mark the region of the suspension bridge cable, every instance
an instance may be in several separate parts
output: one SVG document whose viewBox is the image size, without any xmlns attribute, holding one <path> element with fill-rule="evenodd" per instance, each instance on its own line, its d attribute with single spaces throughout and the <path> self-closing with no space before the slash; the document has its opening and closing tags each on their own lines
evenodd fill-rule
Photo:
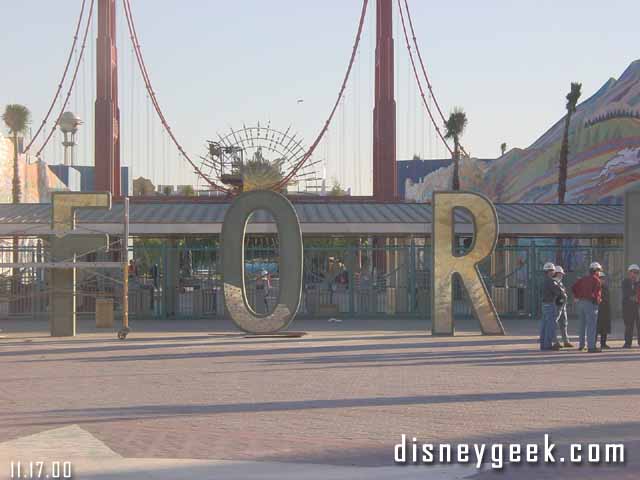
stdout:
<svg viewBox="0 0 640 480">
<path fill-rule="evenodd" d="M 407 80 L 406 97 L 407 101 L 405 106 L 406 116 L 406 123 L 404 127 L 405 131 L 406 142 L 405 147 L 407 150 L 407 159 L 412 159 L 415 152 L 415 145 L 413 149 L 410 149 L 411 142 L 410 139 L 410 128 L 411 122 L 410 118 L 411 114 L 411 109 L 415 108 L 415 95 L 412 95 L 411 84 L 411 76 L 410 67 L 411 66 L 407 65 L 406 80 Z M 414 150 L 413 152 L 410 150 Z"/>
<path fill-rule="evenodd" d="M 322 139 L 330 124 L 343 96 L 346 86 L 350 76 L 360 41 L 368 4 L 368 0 L 363 0 L 363 3 L 356 36 L 347 70 L 345 75 L 335 103 L 323 127 L 314 141 L 298 163 L 293 168 L 281 181 L 271 187 L 271 189 L 280 189 L 288 183 L 296 174 L 304 164 L 311 156 Z M 127 2 L 130 0 L 123 0 Z"/>
<path fill-rule="evenodd" d="M 426 149 L 425 134 L 425 130 L 424 115 L 418 113 L 418 116 L 420 120 L 421 144 L 420 142 L 421 148 L 421 155 L 423 159 L 426 158 Z M 418 112 L 418 109 L 415 111 Z"/>
<path fill-rule="evenodd" d="M 93 16 L 94 0 L 91 0 L 87 21 L 83 36 L 82 44 L 79 56 L 75 66 L 71 82 L 62 106 L 54 124 L 40 149 L 36 152 L 36 157 L 39 157 L 42 152 L 51 138 L 56 129 L 58 123 L 63 114 L 72 92 L 76 81 L 81 61 L 84 55 L 88 33 L 90 29 L 91 21 Z"/>
<path fill-rule="evenodd" d="M 167 162 L 168 164 L 167 155 L 167 136 L 165 131 L 163 129 L 162 134 L 162 145 L 163 153 L 162 158 L 163 156 L 162 169 L 162 176 L 163 182 L 165 185 L 168 181 L 167 174 Z"/>
<path fill-rule="evenodd" d="M 135 70 L 133 48 L 130 49 L 130 71 L 129 98 L 130 109 L 127 116 L 130 126 L 129 130 L 130 134 L 129 150 L 130 154 L 129 165 L 130 170 L 129 175 L 133 182 L 134 177 L 135 153 L 134 149 L 135 143 L 134 127 L 135 123 L 134 117 L 135 105 L 135 94 L 136 90 L 135 77 Z"/>
<path fill-rule="evenodd" d="M 443 123 L 447 123 L 439 103 L 433 91 L 433 87 L 431 83 L 425 67 L 414 30 L 412 18 L 408 4 L 408 0 L 404 0 L 405 7 L 412 37 L 421 69 L 423 73 L 430 95 Z M 460 149 L 465 156 L 470 157 L 462 145 L 461 144 Z"/>
<path fill-rule="evenodd" d="M 85 125 L 87 121 L 87 84 L 88 81 L 87 64 L 86 57 L 83 57 L 82 62 L 82 114 L 85 119 Z M 85 139 L 82 143 L 83 161 L 82 163 L 86 165 L 87 164 L 88 150 L 88 141 Z M 90 137 L 86 134 L 86 138 Z"/>
<path fill-rule="evenodd" d="M 146 100 L 146 119 L 145 124 L 146 136 L 146 140 L 145 144 L 146 148 L 145 156 L 146 160 L 145 163 L 146 171 L 146 175 L 150 177 L 151 169 L 150 146 L 150 137 L 151 119 L 150 121 L 151 113 L 151 102 L 148 94 Z"/>
<path fill-rule="evenodd" d="M 413 145 L 416 150 L 420 151 L 418 140 L 418 118 L 420 107 L 418 106 L 418 102 L 416 102 L 416 94 L 419 92 L 413 84 L 411 90 L 413 94 L 412 96 L 413 100 L 413 108 L 411 109 L 413 112 L 413 120 L 411 123 L 411 127 L 413 130 Z M 425 115 L 420 115 L 421 119 Z"/>
<path fill-rule="evenodd" d="M 78 39 L 78 34 L 81 26 L 85 8 L 86 0 L 82 0 L 80 12 L 77 22 L 72 43 L 62 76 L 48 110 L 42 122 L 26 147 L 25 146 L 24 153 L 26 154 L 29 150 L 43 129 L 53 109 L 61 91 L 71 63 Z"/>
<path fill-rule="evenodd" d="M 124 115 L 127 103 L 129 92 L 125 87 L 126 65 L 126 61 L 118 61 L 118 69 L 117 88 L 119 96 L 119 119 L 118 132 L 120 144 L 121 160 L 120 166 L 128 168 L 129 176 L 131 171 L 129 158 L 126 155 L 126 146 L 130 141 L 127 135 L 126 129 L 122 127 L 120 120 Z M 118 45 L 125 45 L 124 21 L 121 13 L 116 13 L 117 23 L 117 29 Z M 124 60 L 125 50 L 124 48 L 119 54 L 120 59 Z"/>
<path fill-rule="evenodd" d="M 91 130 L 92 134 L 89 136 L 91 144 L 90 152 L 91 158 L 90 164 L 94 162 L 95 158 L 95 100 L 97 96 L 96 67 L 96 44 L 94 41 L 90 50 L 90 56 L 91 64 L 90 62 L 91 100 Z M 96 39 L 96 21 L 94 16 L 91 22 L 91 38 Z"/>
<path fill-rule="evenodd" d="M 353 154 L 352 171 L 353 195 L 356 191 L 360 193 L 360 188 L 358 184 L 359 174 L 358 176 L 360 159 L 360 93 L 361 95 L 360 84 L 362 61 L 362 53 L 359 49 L 357 56 L 357 67 L 355 73 L 356 76 L 353 84 L 354 86 L 354 122 L 355 140 L 355 144 L 353 147 Z"/>
<path fill-rule="evenodd" d="M 370 18 L 369 33 L 370 46 L 369 49 L 368 82 L 369 94 L 368 96 L 370 104 L 373 104 L 375 92 L 375 56 L 376 34 L 376 14 L 375 9 L 371 9 L 369 14 Z M 369 127 L 367 134 L 367 157 L 368 161 L 367 166 L 367 175 L 366 192 L 369 193 L 372 191 L 373 157 L 373 129 Z M 373 109 L 368 109 L 368 124 L 373 127 Z"/>
<path fill-rule="evenodd" d="M 165 130 L 168 134 L 178 150 L 191 166 L 197 175 L 201 176 L 213 189 L 229 194 L 233 192 L 229 189 L 221 186 L 205 175 L 197 165 L 191 159 L 175 136 L 168 123 L 160 107 L 151 84 L 147 69 L 142 55 L 129 0 L 123 0 L 123 4 L 129 32 L 140 71 L 147 91 L 152 101 L 155 110 Z"/>
<path fill-rule="evenodd" d="M 413 25 L 412 18 L 409 8 L 407 0 L 404 0 L 405 7 L 408 21 L 413 41 L 416 51 L 420 66 L 427 84 L 427 87 L 433 100 L 440 117 L 443 123 L 446 121 L 445 117 L 435 96 L 433 90 L 433 88 L 426 70 L 418 44 Z M 399 3 L 399 9 L 401 7 Z"/>
<path fill-rule="evenodd" d="M 78 113 L 78 92 L 76 88 L 72 93 L 72 98 L 73 108 L 74 112 Z M 74 62 L 78 62 L 78 56 L 77 47 L 74 51 Z"/>
<path fill-rule="evenodd" d="M 401 0 L 397 0 L 403 32 L 406 41 L 406 45 L 414 74 L 420 93 L 424 105 L 435 129 L 443 143 L 452 156 L 454 152 L 448 144 L 437 123 L 425 98 L 425 94 L 420 80 L 411 49 L 404 18 L 404 14 L 402 9 Z"/>
<path fill-rule="evenodd" d="M 344 96 L 342 101 L 341 110 L 341 123 L 340 121 L 341 129 L 341 163 L 341 177 L 343 188 L 346 188 L 347 167 L 346 162 L 347 162 L 346 145 L 346 117 L 347 105 L 346 105 L 348 96 Z"/>
</svg>

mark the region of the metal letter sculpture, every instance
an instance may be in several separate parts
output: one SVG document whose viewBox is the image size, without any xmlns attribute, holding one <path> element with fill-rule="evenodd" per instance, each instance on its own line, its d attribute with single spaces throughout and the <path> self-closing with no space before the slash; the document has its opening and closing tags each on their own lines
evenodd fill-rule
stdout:
<svg viewBox="0 0 640 480">
<path fill-rule="evenodd" d="M 296 212 L 292 204 L 281 194 L 271 191 L 251 191 L 240 195 L 235 199 L 226 212 L 222 229 L 222 266 L 225 304 L 234 323 L 243 330 L 250 333 L 261 334 L 273 333 L 285 328 L 292 322 L 299 308 L 302 290 L 303 248 L 302 235 Z M 246 294 L 244 274 L 244 242 L 246 226 L 251 213 L 260 209 L 270 212 L 276 223 L 279 236 L 279 263 L 280 281 L 278 297 L 275 309 L 271 312 L 260 316 L 250 307 Z"/>
<path fill-rule="evenodd" d="M 459 275 L 467 291 L 474 314 L 478 320 L 483 334 L 496 335 L 504 335 L 504 329 L 479 271 L 478 264 L 494 251 L 498 235 L 498 221 L 494 206 L 487 198 L 477 193 L 465 192 L 434 192 L 432 201 L 433 209 L 433 241 L 432 310 L 432 335 L 454 335 L 452 281 L 454 273 Z M 471 214 L 474 228 L 473 243 L 469 251 L 462 255 L 457 255 L 454 249 L 455 233 L 454 209 L 461 208 Z"/>
<path fill-rule="evenodd" d="M 111 208 L 111 193 L 78 193 L 56 192 L 52 194 L 52 228 L 54 235 L 50 242 L 52 261 L 74 261 L 77 254 L 89 253 L 100 248 L 107 248 L 109 243 L 108 235 L 77 235 L 72 233 L 75 228 L 75 212 L 77 208 L 92 207 Z M 50 273 L 51 285 L 50 306 L 50 330 L 52 336 L 76 336 L 76 268 L 63 268 L 61 269 L 52 269 Z"/>
</svg>

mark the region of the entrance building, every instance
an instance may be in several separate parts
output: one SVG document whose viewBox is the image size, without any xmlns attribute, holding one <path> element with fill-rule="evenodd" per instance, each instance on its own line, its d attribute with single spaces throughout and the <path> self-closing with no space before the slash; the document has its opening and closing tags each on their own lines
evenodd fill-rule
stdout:
<svg viewBox="0 0 640 480">
<path fill-rule="evenodd" d="M 294 201 L 305 243 L 303 297 L 299 316 L 327 317 L 430 316 L 430 265 L 431 205 L 394 202 L 371 203 L 347 200 L 330 202 Z M 480 267 L 499 314 L 505 317 L 537 317 L 541 266 L 548 261 L 562 264 L 568 273 L 565 283 L 569 284 L 584 273 L 590 261 L 600 261 L 608 272 L 614 309 L 619 305 L 620 285 L 625 274 L 623 249 L 624 207 L 613 205 L 497 204 L 500 236 L 495 254 Z M 217 201 L 155 201 L 148 199 L 136 202 L 134 197 L 130 207 L 130 236 L 129 315 L 133 318 L 221 318 L 225 315 L 219 261 L 225 247 L 218 241 L 228 203 Z M 279 281 L 277 235 L 274 223 L 266 212 L 257 211 L 248 223 L 245 253 L 245 282 L 250 302 L 257 312 L 272 307 L 277 297 Z M 1 204 L 0 209 L 0 237 L 5 239 L 0 248 L 3 262 L 9 263 L 12 254 L 11 239 L 15 234 L 21 238 L 20 256 L 23 263 L 46 261 L 52 207 L 48 204 Z M 20 268 L 18 285 L 8 271 L 1 278 L 0 316 L 45 316 L 47 309 L 47 276 L 43 268 Z M 119 284 L 115 273 L 106 271 L 82 271 L 78 278 L 77 313 L 94 316 L 97 297 L 113 297 L 119 309 Z M 111 211 L 87 209 L 77 212 L 77 230 L 88 234 L 107 233 L 115 240 L 122 232 L 122 203 L 115 202 Z M 456 213 L 456 236 L 461 253 L 471 245 L 473 227 L 464 211 Z M 454 290 L 456 316 L 472 314 L 462 287 Z M 383 245 L 372 239 L 385 238 Z M 100 255 L 119 255 L 115 252 Z"/>
</svg>

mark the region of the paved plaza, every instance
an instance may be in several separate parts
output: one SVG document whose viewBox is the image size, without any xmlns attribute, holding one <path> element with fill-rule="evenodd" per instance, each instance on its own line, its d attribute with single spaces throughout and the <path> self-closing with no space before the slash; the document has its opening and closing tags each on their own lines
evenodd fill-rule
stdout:
<svg viewBox="0 0 640 480">
<path fill-rule="evenodd" d="M 319 320 L 296 321 L 292 328 L 307 334 L 299 338 L 247 337 L 223 321 L 139 321 L 132 324 L 134 331 L 126 341 L 118 341 L 113 332 L 97 331 L 82 321 L 76 338 L 49 338 L 44 321 L 0 321 L 5 338 L 0 339 L 0 479 L 8 478 L 9 459 L 74 461 L 75 478 L 403 478 L 440 479 L 469 478 L 595 478 L 636 479 L 640 477 L 640 390 L 637 380 L 640 369 L 640 348 L 621 350 L 621 322 L 615 324 L 611 350 L 598 354 L 579 353 L 574 349 L 551 353 L 538 351 L 536 321 L 506 320 L 507 337 L 482 337 L 473 322 L 462 322 L 455 338 L 427 336 L 428 322 L 416 320 L 343 320 L 340 324 Z M 626 443 L 626 465 L 506 466 L 501 472 L 458 466 L 394 466 L 394 448 L 403 433 L 421 443 L 542 443 L 546 433 L 561 451 L 570 443 Z"/>
</svg>

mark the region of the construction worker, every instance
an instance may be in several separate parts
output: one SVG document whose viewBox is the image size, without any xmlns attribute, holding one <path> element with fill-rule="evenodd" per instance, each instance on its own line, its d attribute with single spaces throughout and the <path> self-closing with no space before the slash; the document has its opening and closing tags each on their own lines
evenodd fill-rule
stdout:
<svg viewBox="0 0 640 480">
<path fill-rule="evenodd" d="M 584 350 L 586 345 L 588 353 L 597 353 L 602 351 L 596 347 L 598 307 L 602 300 L 602 283 L 600 279 L 600 275 L 603 271 L 602 266 L 597 262 L 592 262 L 589 267 L 589 274 L 579 279 L 572 287 L 572 291 L 577 303 L 579 319 L 579 350 Z"/>
<path fill-rule="evenodd" d="M 256 290 L 255 309 L 256 313 L 268 313 L 269 310 L 268 299 L 271 287 L 270 275 L 267 270 L 261 270 L 258 274 L 256 278 Z"/>
<path fill-rule="evenodd" d="M 602 300 L 598 308 L 597 327 L 597 332 L 600 336 L 600 348 L 603 350 L 611 348 L 607 343 L 607 338 L 611 331 L 611 312 L 610 293 L 607 278 L 602 272 L 601 274 L 602 290 Z"/>
<path fill-rule="evenodd" d="M 555 264 L 548 262 L 543 265 L 544 278 L 542 288 L 542 319 L 540 331 L 540 350 L 544 351 L 551 350 L 559 350 L 560 347 L 556 340 L 556 322 L 558 314 L 557 299 L 562 296 L 562 291 L 560 287 L 553 277 L 555 274 Z"/>
<path fill-rule="evenodd" d="M 622 297 L 623 317 L 625 328 L 625 342 L 622 348 L 631 348 L 635 329 L 638 335 L 638 343 L 640 346 L 640 317 L 638 307 L 640 283 L 640 266 L 637 264 L 633 264 L 628 267 L 628 275 L 622 284 Z"/>
<path fill-rule="evenodd" d="M 567 304 L 568 295 L 565 287 L 563 284 L 563 279 L 565 275 L 565 272 L 562 266 L 556 265 L 555 270 L 554 279 L 562 291 L 562 295 L 557 300 L 558 313 L 557 324 L 562 338 L 562 342 L 561 346 L 567 348 L 571 348 L 574 346 L 569 342 L 568 335 L 568 327 Z"/>
</svg>

